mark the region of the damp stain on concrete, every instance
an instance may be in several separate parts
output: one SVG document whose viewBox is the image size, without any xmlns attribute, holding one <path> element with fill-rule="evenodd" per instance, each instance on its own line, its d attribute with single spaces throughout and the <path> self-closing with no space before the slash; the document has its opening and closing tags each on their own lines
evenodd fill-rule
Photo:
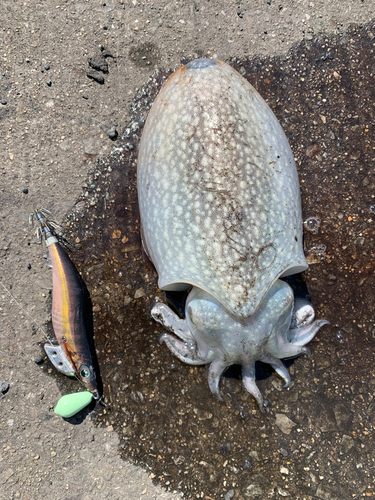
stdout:
<svg viewBox="0 0 375 500">
<path fill-rule="evenodd" d="M 278 376 L 262 367 L 259 387 L 271 404 L 267 414 L 260 413 L 253 398 L 243 390 L 236 369 L 223 378 L 221 384 L 224 403 L 218 402 L 208 390 L 206 367 L 190 367 L 179 362 L 157 341 L 162 329 L 150 319 L 149 311 L 154 300 L 166 300 L 164 293 L 157 289 L 157 275 L 142 258 L 136 186 L 136 158 L 143 125 L 153 99 L 171 71 L 157 71 L 135 97 L 132 107 L 133 117 L 113 155 L 99 163 L 88 179 L 85 192 L 68 218 L 67 236 L 74 251 L 74 259 L 84 278 L 93 302 L 95 340 L 108 409 L 95 408 L 97 424 L 113 427 L 119 434 L 122 457 L 147 467 L 153 479 L 173 491 L 182 491 L 190 498 L 215 498 L 253 499 L 289 497 L 294 499 L 327 498 L 345 499 L 375 495 L 373 475 L 375 456 L 374 436 L 375 376 L 374 362 L 375 342 L 374 282 L 375 128 L 374 106 L 375 98 L 375 28 L 370 25 L 353 27 L 343 36 L 328 39 L 323 36 L 301 43 L 284 58 L 231 59 L 229 63 L 254 85 L 273 109 L 289 139 L 299 171 L 304 221 L 320 221 L 313 231 L 306 229 L 304 243 L 311 265 L 304 279 L 318 316 L 331 321 L 311 344 L 312 359 L 301 357 L 289 366 L 293 384 L 285 391 Z"/>
</svg>

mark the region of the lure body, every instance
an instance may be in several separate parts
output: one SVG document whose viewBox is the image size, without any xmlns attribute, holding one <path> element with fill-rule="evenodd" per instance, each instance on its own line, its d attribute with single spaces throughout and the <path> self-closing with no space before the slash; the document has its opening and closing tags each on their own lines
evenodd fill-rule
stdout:
<svg viewBox="0 0 375 500">
<path fill-rule="evenodd" d="M 294 297 L 291 288 L 278 278 L 304 271 L 308 268 L 302 246 L 302 218 L 298 176 L 291 149 L 284 133 L 272 111 L 253 87 L 227 64 L 200 58 L 191 62 L 171 75 L 153 104 L 144 128 L 139 152 L 137 177 L 143 246 L 159 275 L 159 288 L 166 290 L 182 290 L 193 287 L 186 301 L 185 319 L 181 320 L 165 304 L 157 304 L 152 311 L 152 316 L 176 335 L 164 334 L 160 338 L 180 360 L 190 364 L 210 364 L 209 383 L 211 389 L 220 399 L 219 382 L 222 372 L 233 363 L 242 365 L 244 386 L 256 398 L 260 408 L 264 411 L 264 401 L 255 383 L 255 361 L 260 360 L 271 364 L 289 385 L 290 378 L 280 359 L 308 352 L 304 345 L 311 340 L 325 321 L 313 322 L 313 311 L 303 327 L 291 330 Z"/>
<path fill-rule="evenodd" d="M 95 399 L 99 398 L 96 378 L 87 332 L 88 324 L 87 309 L 87 291 L 82 279 L 71 260 L 63 249 L 53 231 L 51 226 L 45 219 L 44 214 L 40 211 L 36 211 L 35 216 L 46 242 L 52 267 L 53 283 L 52 306 L 52 322 L 55 335 L 58 343 L 74 371 L 74 375 L 80 380 L 93 395 Z"/>
</svg>

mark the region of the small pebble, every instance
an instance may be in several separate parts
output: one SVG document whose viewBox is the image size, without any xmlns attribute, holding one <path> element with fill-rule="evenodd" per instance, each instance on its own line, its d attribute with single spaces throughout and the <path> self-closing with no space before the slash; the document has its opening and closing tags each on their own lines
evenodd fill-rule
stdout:
<svg viewBox="0 0 375 500">
<path fill-rule="evenodd" d="M 31 270 L 31 265 L 29 262 L 26 267 L 27 267 L 28 270 Z"/>
<path fill-rule="evenodd" d="M 224 496 L 224 500 L 231 500 L 235 493 L 234 489 L 232 489 L 228 491 Z"/>
<path fill-rule="evenodd" d="M 4 99 L 1 99 L 1 103 L 2 105 L 6 105 L 7 103 L 8 102 Z"/>
<path fill-rule="evenodd" d="M 105 58 L 109 57 L 114 58 L 114 57 L 110 51 L 106 50 L 103 49 L 101 54 L 103 58 L 104 56 Z"/>
<path fill-rule="evenodd" d="M 34 362 L 39 365 L 43 363 L 44 360 L 42 356 L 38 355 L 34 357 Z"/>
<path fill-rule="evenodd" d="M 250 470 L 252 468 L 253 464 L 252 458 L 247 458 L 249 459 L 246 459 L 243 465 L 243 469 L 246 470 Z"/>
<path fill-rule="evenodd" d="M 225 443 L 221 445 L 220 450 L 221 454 L 224 455 L 230 450 L 230 445 Z"/>
<path fill-rule="evenodd" d="M 28 63 L 30 62 L 30 59 L 29 58 L 25 58 L 25 62 Z"/>
<path fill-rule="evenodd" d="M 284 449 L 286 448 L 281 447 L 279 450 L 279 451 L 281 454 L 282 455 L 285 457 L 287 457 L 289 454 L 288 450 Z"/>
<path fill-rule="evenodd" d="M 174 363 L 171 363 L 170 366 L 171 371 L 178 371 L 178 365 Z"/>
<path fill-rule="evenodd" d="M 4 381 L 3 380 L 0 384 L 0 393 L 1 391 L 4 395 L 7 392 L 10 386 L 10 384 L 8 382 Z"/>
<path fill-rule="evenodd" d="M 374 205 L 370 207 L 370 212 L 375 213 L 375 205 Z"/>
<path fill-rule="evenodd" d="M 143 288 L 140 288 L 135 291 L 135 293 L 134 298 L 137 299 L 145 296 L 145 292 Z"/>
<path fill-rule="evenodd" d="M 52 85 L 52 81 L 51 80 L 47 80 L 47 82 L 46 82 L 48 86 L 51 86 Z"/>
<path fill-rule="evenodd" d="M 49 71 L 48 70 L 50 69 L 50 65 L 49 64 L 45 64 L 44 66 L 45 70 Z"/>
<path fill-rule="evenodd" d="M 23 187 L 22 190 L 22 191 L 24 194 L 28 194 L 28 188 L 27 187 Z"/>
<path fill-rule="evenodd" d="M 291 433 L 292 429 L 296 424 L 288 417 L 284 414 L 276 414 L 276 419 L 275 423 L 278 428 L 285 434 L 289 435 Z"/>
<path fill-rule="evenodd" d="M 344 336 L 343 336 L 341 331 L 339 330 L 336 335 L 337 340 L 341 343 L 345 342 L 344 341 Z"/>
<path fill-rule="evenodd" d="M 88 58 L 88 62 L 91 67 L 95 70 L 98 70 L 103 72 L 106 73 L 108 72 L 108 64 L 105 58 L 101 54 L 100 56 L 96 56 Z"/>
<path fill-rule="evenodd" d="M 116 126 L 114 125 L 106 130 L 105 132 L 111 140 L 116 140 L 118 136 L 118 134 L 116 130 Z"/>
<path fill-rule="evenodd" d="M 87 77 L 92 79 L 101 84 L 105 83 L 104 82 L 104 77 L 97 71 L 91 68 L 89 68 L 86 73 Z"/>
</svg>

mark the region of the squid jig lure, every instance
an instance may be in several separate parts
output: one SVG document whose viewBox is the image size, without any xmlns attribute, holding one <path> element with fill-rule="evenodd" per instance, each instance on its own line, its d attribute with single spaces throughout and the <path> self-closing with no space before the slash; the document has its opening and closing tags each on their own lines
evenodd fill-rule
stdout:
<svg viewBox="0 0 375 500">
<path fill-rule="evenodd" d="M 93 398 L 102 402 L 99 392 L 97 380 L 93 364 L 93 359 L 88 338 L 88 318 L 86 309 L 87 292 L 84 282 L 70 259 L 60 244 L 55 231 L 57 225 L 47 219 L 49 212 L 44 209 L 38 209 L 31 214 L 30 219 L 35 219 L 37 223 L 37 234 L 40 240 L 44 238 L 48 251 L 53 277 L 52 312 L 52 323 L 57 342 L 57 346 L 50 340 L 44 347 L 48 357 L 56 369 L 66 375 L 76 377 L 89 392 L 92 397 L 84 396 L 80 404 L 79 393 L 63 396 L 54 411 L 58 413 L 58 406 L 63 407 L 63 416 L 72 416 L 89 403 Z"/>
</svg>

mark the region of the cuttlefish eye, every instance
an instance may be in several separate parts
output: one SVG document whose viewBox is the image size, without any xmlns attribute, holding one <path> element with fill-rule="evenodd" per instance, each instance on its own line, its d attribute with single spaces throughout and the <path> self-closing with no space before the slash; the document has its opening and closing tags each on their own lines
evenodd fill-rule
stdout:
<svg viewBox="0 0 375 500">
<path fill-rule="evenodd" d="M 89 368 L 85 365 L 82 365 L 80 369 L 79 368 L 79 373 L 81 377 L 85 379 L 89 378 L 91 373 Z"/>
</svg>

